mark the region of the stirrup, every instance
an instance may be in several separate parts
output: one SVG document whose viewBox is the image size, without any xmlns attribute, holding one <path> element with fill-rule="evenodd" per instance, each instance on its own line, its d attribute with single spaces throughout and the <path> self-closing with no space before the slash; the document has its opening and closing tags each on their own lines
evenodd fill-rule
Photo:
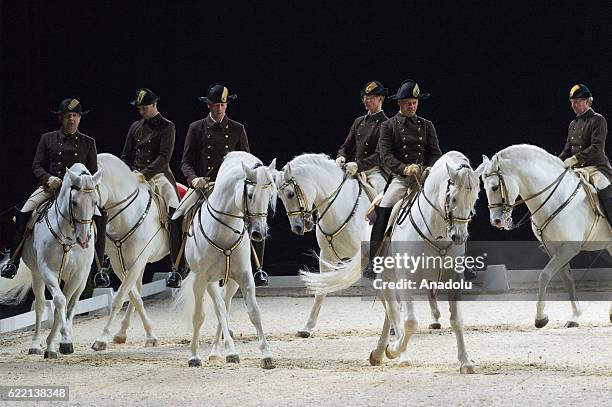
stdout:
<svg viewBox="0 0 612 407">
<path fill-rule="evenodd" d="M 4 264 L 0 270 L 0 277 L 8 279 L 13 279 L 15 276 L 17 272 L 17 267 L 14 263 L 9 260 L 8 262 Z"/>
<path fill-rule="evenodd" d="M 166 280 L 166 287 L 173 288 L 180 288 L 182 283 L 183 278 L 180 272 L 176 271 L 170 271 Z"/>
<path fill-rule="evenodd" d="M 260 268 L 253 275 L 256 287 L 265 287 L 269 286 L 269 280 L 268 275 L 264 270 Z"/>
<path fill-rule="evenodd" d="M 95 288 L 108 288 L 110 285 L 110 278 L 109 274 L 105 271 L 101 270 L 103 271 L 98 271 L 94 276 L 94 284 Z"/>
</svg>

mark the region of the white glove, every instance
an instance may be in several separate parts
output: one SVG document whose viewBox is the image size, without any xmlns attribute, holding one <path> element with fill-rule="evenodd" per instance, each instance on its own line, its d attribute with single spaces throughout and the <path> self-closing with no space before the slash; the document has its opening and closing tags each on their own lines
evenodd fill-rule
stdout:
<svg viewBox="0 0 612 407">
<path fill-rule="evenodd" d="M 338 156 L 336 160 L 336 164 L 341 167 L 346 163 L 346 161 L 345 157 L 341 156 Z"/>
<path fill-rule="evenodd" d="M 412 164 L 404 168 L 403 172 L 405 176 L 410 176 L 417 173 L 420 169 L 420 166 L 417 164 Z"/>
<path fill-rule="evenodd" d="M 143 174 L 139 171 L 138 170 L 134 170 L 133 173 L 136 179 L 140 182 L 145 182 L 146 179 L 145 178 L 144 174 Z"/>
<path fill-rule="evenodd" d="M 356 174 L 358 170 L 358 166 L 356 162 L 350 162 L 346 164 L 345 169 L 346 173 L 350 176 L 352 176 Z"/>
<path fill-rule="evenodd" d="M 564 160 L 564 166 L 567 168 L 575 166 L 578 162 L 577 158 L 574 156 L 571 157 Z"/>
<path fill-rule="evenodd" d="M 205 189 L 208 184 L 210 178 L 206 177 L 197 177 L 192 180 L 191 185 L 193 188 L 198 189 Z"/>
<path fill-rule="evenodd" d="M 58 189 L 61 185 L 62 181 L 61 179 L 55 176 L 52 176 L 48 179 L 47 184 L 48 188 L 52 191 L 54 191 Z"/>
</svg>

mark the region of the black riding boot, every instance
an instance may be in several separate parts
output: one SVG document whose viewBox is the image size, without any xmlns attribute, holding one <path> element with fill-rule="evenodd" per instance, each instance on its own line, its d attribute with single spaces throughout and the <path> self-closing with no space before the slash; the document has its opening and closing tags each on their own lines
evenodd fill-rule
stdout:
<svg viewBox="0 0 612 407">
<path fill-rule="evenodd" d="M 184 259 L 182 255 L 177 265 L 176 259 L 179 257 L 179 252 L 181 247 L 183 235 L 182 230 L 183 217 L 182 216 L 176 219 L 172 219 L 175 209 L 170 207 L 169 212 L 170 256 L 172 264 L 172 271 L 170 272 L 166 281 L 166 286 L 172 288 L 180 288 L 183 280 L 186 276 L 188 272 L 184 264 Z"/>
<path fill-rule="evenodd" d="M 603 208 L 605 214 L 609 223 L 612 224 L 612 185 L 610 185 L 605 188 L 598 191 L 598 197 Z"/>
<path fill-rule="evenodd" d="M 20 245 L 26 230 L 28 222 L 33 212 L 24 212 L 18 211 L 16 215 L 16 228 L 13 243 L 8 261 L 0 269 L 0 276 L 4 278 L 11 279 L 16 275 L 20 262 L 21 249 Z"/>
<path fill-rule="evenodd" d="M 253 275 L 256 287 L 263 287 L 269 285 L 268 276 L 266 272 L 262 269 L 263 263 L 265 244 L 265 239 L 259 242 L 251 241 L 252 244 L 259 263 L 258 265 L 255 257 L 252 253 L 251 260 L 252 270 L 254 271 Z"/>
<path fill-rule="evenodd" d="M 371 232 L 369 256 L 369 261 L 364 273 L 364 277 L 370 279 L 375 279 L 377 276 L 373 269 L 373 260 L 378 254 L 379 249 L 384 237 L 384 234 L 393 208 L 375 207 L 376 219 Z"/>
<path fill-rule="evenodd" d="M 97 288 L 105 288 L 110 286 L 110 277 L 108 273 L 108 269 L 104 267 L 105 257 L 106 234 L 107 212 L 102 208 L 98 208 L 101 214 L 100 216 L 94 216 L 93 219 L 96 229 L 95 253 L 101 267 L 99 267 L 95 257 L 90 270 L 95 271 L 94 280 L 94 286 Z"/>
</svg>

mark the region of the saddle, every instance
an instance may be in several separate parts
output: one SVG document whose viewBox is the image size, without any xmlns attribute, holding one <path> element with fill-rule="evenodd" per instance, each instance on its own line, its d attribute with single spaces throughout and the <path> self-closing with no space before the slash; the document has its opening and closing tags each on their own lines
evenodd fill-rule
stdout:
<svg viewBox="0 0 612 407">
<path fill-rule="evenodd" d="M 587 171 L 581 168 L 574 168 L 575 174 L 580 178 L 581 182 L 589 201 L 591 208 L 595 214 L 604 217 L 606 217 L 605 213 L 599 200 L 597 190 L 594 186 L 590 181 L 589 175 Z"/>
</svg>

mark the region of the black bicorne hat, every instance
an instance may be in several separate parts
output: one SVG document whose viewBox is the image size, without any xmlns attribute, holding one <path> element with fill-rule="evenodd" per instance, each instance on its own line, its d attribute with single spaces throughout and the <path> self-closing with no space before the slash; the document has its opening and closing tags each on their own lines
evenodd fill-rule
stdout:
<svg viewBox="0 0 612 407">
<path fill-rule="evenodd" d="M 218 84 L 214 84 L 209 87 L 208 96 L 202 96 L 197 98 L 202 102 L 214 104 L 217 103 L 226 103 L 231 100 L 235 100 L 238 96 L 235 94 L 229 94 L 228 88 L 222 85 Z"/>
<path fill-rule="evenodd" d="M 147 88 L 140 88 L 136 93 L 134 100 L 131 101 L 132 106 L 151 105 L 157 102 L 159 98 L 154 92 Z"/>
<path fill-rule="evenodd" d="M 60 102 L 57 111 L 51 111 L 52 113 L 57 115 L 61 115 L 68 112 L 72 112 L 77 113 L 81 115 L 86 115 L 90 111 L 84 111 L 82 105 L 77 99 L 73 98 L 66 98 Z"/>
<path fill-rule="evenodd" d="M 420 89 L 416 81 L 410 79 L 403 81 L 401 85 L 396 94 L 389 97 L 391 99 L 396 100 L 412 98 L 419 99 L 419 100 L 428 99 L 431 95 L 428 93 L 421 93 Z"/>
<path fill-rule="evenodd" d="M 592 95 L 590 91 L 586 85 L 582 84 L 576 84 L 570 89 L 569 96 L 570 99 L 583 98 L 587 98 L 592 97 Z"/>
<path fill-rule="evenodd" d="M 369 81 L 361 91 L 360 93 L 361 97 L 365 96 L 378 95 L 387 96 L 388 92 L 388 89 L 384 87 L 382 83 L 378 81 Z"/>
</svg>

